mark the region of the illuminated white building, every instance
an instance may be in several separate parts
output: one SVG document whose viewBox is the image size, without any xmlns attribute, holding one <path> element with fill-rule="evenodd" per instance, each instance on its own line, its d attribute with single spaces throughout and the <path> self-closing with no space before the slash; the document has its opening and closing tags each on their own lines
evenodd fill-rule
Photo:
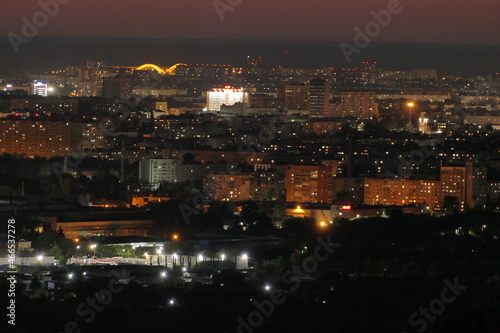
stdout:
<svg viewBox="0 0 500 333">
<path fill-rule="evenodd" d="M 182 160 L 178 159 L 146 159 L 139 162 L 139 181 L 144 182 L 150 183 L 153 189 L 157 189 L 161 182 L 175 183 L 180 181 L 181 176 Z"/>
<path fill-rule="evenodd" d="M 31 91 L 33 95 L 39 95 L 45 97 L 49 96 L 48 95 L 48 85 L 42 82 L 34 80 L 31 84 Z"/>
<path fill-rule="evenodd" d="M 237 103 L 247 103 L 249 98 L 249 93 L 244 91 L 243 89 L 235 89 L 230 86 L 226 86 L 221 89 L 214 89 L 210 92 L 207 92 L 207 111 L 220 111 L 222 105 L 231 106 Z"/>
</svg>

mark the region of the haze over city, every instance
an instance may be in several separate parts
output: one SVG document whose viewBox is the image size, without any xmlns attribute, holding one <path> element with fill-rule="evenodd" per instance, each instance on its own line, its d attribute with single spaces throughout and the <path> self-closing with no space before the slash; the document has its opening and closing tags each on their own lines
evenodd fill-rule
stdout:
<svg viewBox="0 0 500 333">
<path fill-rule="evenodd" d="M 314 40 L 339 41 L 352 39 L 353 28 L 364 24 L 370 20 L 370 12 L 387 8 L 388 0 L 371 0 L 368 5 L 364 0 L 344 1 L 318 0 L 311 2 L 297 0 L 279 1 L 230 1 L 232 10 L 225 11 L 222 22 L 215 9 L 216 1 L 180 1 L 145 0 L 140 2 L 129 0 L 100 1 L 96 0 L 80 1 L 73 0 L 61 6 L 60 13 L 40 32 L 40 36 L 152 38 L 209 39 L 300 40 Z M 493 0 L 484 0 L 479 3 L 473 0 L 451 1 L 414 0 L 401 2 L 403 12 L 393 17 L 392 23 L 376 38 L 378 42 L 434 43 L 475 44 L 500 44 L 500 37 L 497 32 L 500 24 L 496 15 L 500 9 L 500 2 Z M 3 4 L 3 11 L 10 14 L 4 16 L 0 30 L 1 34 L 20 31 L 22 16 L 29 17 L 39 10 L 38 0 L 9 1 Z"/>
</svg>

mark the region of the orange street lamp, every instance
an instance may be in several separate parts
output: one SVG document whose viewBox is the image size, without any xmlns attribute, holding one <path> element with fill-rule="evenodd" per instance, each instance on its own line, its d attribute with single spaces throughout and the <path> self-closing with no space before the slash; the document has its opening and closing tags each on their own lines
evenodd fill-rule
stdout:
<svg viewBox="0 0 500 333">
<path fill-rule="evenodd" d="M 414 102 L 408 102 L 407 105 L 409 108 L 409 116 L 408 129 L 411 133 L 412 131 L 412 122 L 411 118 L 412 114 L 412 109 L 414 106 L 415 105 Z"/>
</svg>

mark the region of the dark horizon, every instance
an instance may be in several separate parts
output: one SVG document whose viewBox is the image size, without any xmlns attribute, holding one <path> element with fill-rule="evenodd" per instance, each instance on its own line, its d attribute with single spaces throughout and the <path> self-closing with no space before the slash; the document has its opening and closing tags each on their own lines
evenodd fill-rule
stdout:
<svg viewBox="0 0 500 333">
<path fill-rule="evenodd" d="M 169 66 L 179 62 L 192 63 L 225 63 L 237 66 L 243 65 L 246 56 L 263 56 L 263 66 L 268 67 L 280 65 L 291 67 L 315 67 L 338 66 L 346 67 L 355 66 L 363 61 L 377 61 L 380 68 L 393 69 L 437 68 L 439 75 L 485 75 L 500 71 L 496 54 L 500 53 L 500 45 L 480 44 L 374 42 L 353 56 L 353 61 L 350 65 L 344 57 L 339 46 L 340 42 L 325 41 L 283 40 L 191 39 L 134 38 L 112 37 L 37 37 L 19 46 L 19 53 L 15 54 L 7 38 L 0 41 L 0 73 L 13 74 L 29 72 L 39 74 L 46 71 L 63 68 L 68 65 L 83 66 L 86 60 L 103 60 L 109 65 L 138 66 L 144 63 L 153 63 L 163 66 Z"/>
</svg>

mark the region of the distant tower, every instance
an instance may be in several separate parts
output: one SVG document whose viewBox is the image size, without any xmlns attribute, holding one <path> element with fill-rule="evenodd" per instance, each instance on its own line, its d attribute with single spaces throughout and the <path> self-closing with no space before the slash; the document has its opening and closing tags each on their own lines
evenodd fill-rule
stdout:
<svg viewBox="0 0 500 333">
<path fill-rule="evenodd" d="M 366 85 L 367 84 L 375 84 L 376 80 L 377 64 L 377 62 L 362 62 L 361 71 L 362 83 Z"/>
<path fill-rule="evenodd" d="M 130 98 L 132 91 L 132 78 L 129 76 L 117 76 L 113 77 L 103 77 L 103 92 L 104 98 L 123 98 L 127 99 Z"/>
<path fill-rule="evenodd" d="M 330 98 L 329 83 L 327 80 L 319 79 L 314 79 L 310 81 L 309 104 L 309 113 L 311 117 L 323 117 L 329 115 L 330 104 L 329 102 Z"/>
</svg>

